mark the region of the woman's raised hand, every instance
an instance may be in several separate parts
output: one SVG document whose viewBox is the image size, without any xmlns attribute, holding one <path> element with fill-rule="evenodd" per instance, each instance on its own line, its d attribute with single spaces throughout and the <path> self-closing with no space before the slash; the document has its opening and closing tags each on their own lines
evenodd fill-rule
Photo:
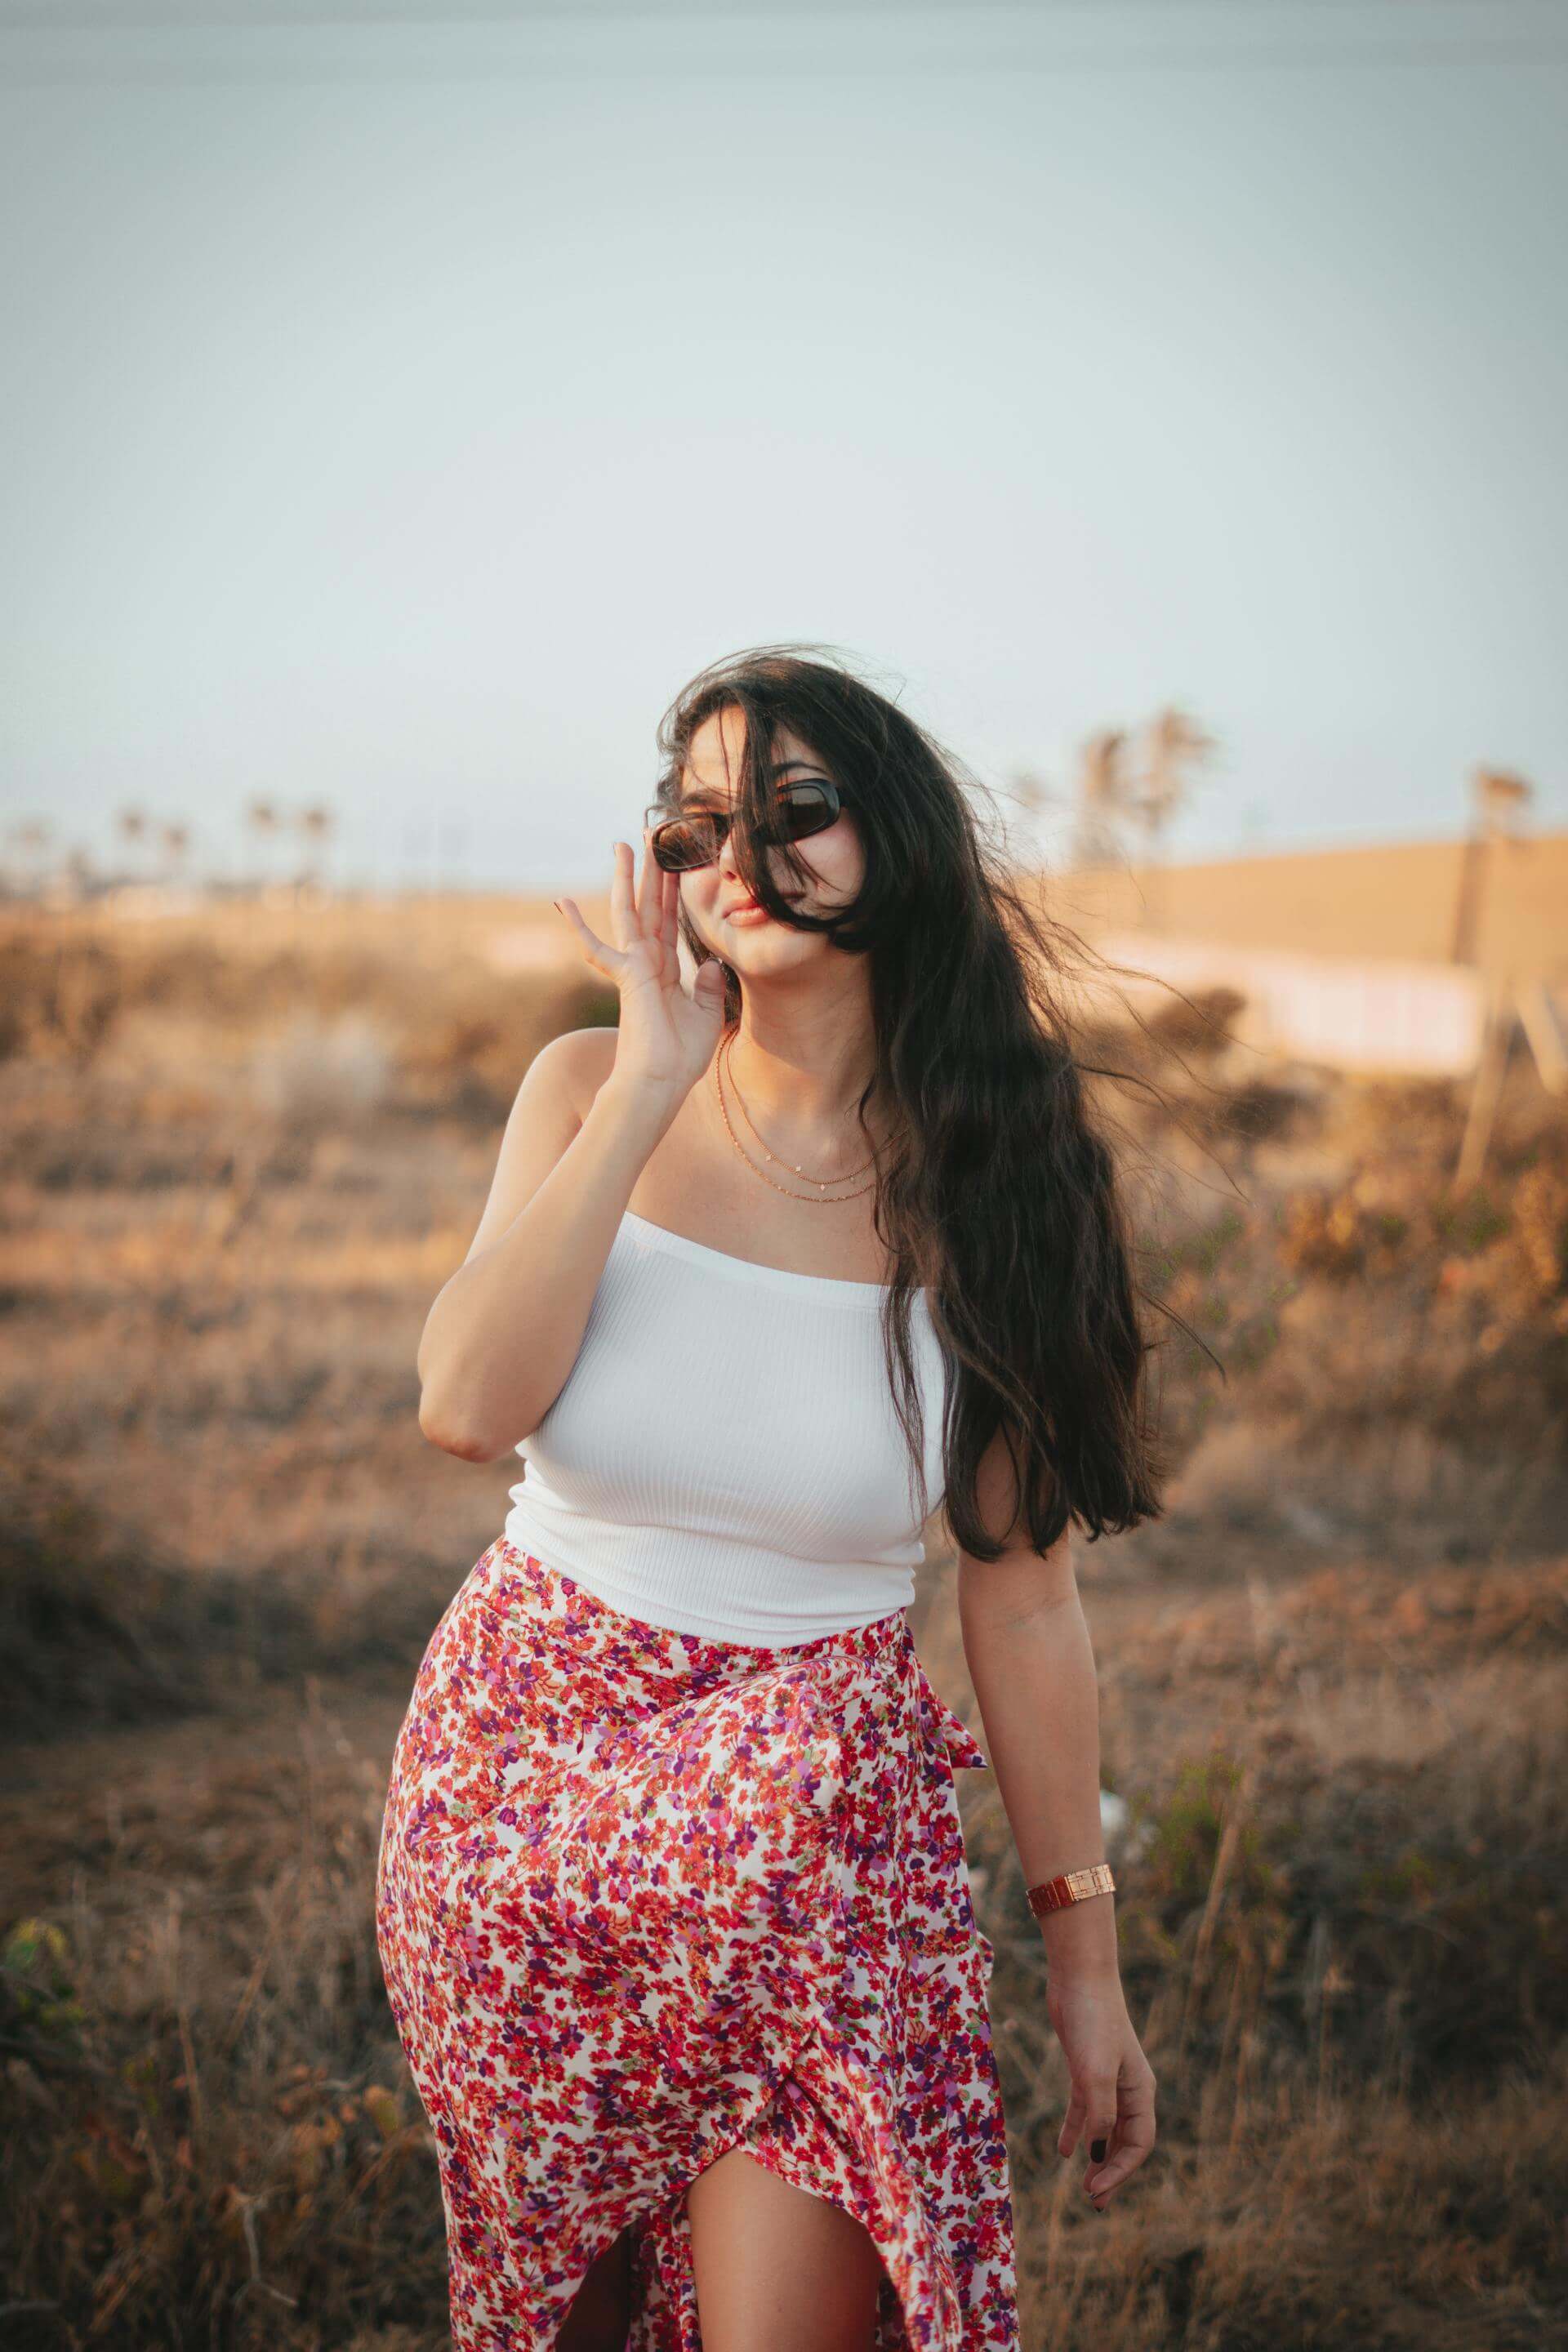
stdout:
<svg viewBox="0 0 1568 2352">
<path fill-rule="evenodd" d="M 586 963 L 616 986 L 620 997 L 618 1037 L 612 1081 L 651 1096 L 668 1095 L 672 1107 L 681 1101 L 709 1066 L 722 1029 L 724 977 L 719 959 L 710 956 L 698 969 L 689 992 L 681 979 L 678 950 L 679 874 L 666 873 L 652 858 L 645 828 L 642 873 L 634 888 L 634 854 L 628 843 L 615 841 L 610 898 L 611 944 L 595 935 L 571 898 L 552 901 L 574 929 Z"/>
</svg>

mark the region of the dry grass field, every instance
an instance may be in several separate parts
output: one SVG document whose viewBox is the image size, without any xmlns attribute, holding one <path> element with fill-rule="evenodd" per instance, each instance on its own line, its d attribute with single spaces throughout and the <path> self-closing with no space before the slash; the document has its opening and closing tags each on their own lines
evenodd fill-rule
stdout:
<svg viewBox="0 0 1568 2352">
<path fill-rule="evenodd" d="M 5 2344 L 149 2352 L 432 2352 L 447 2339 L 437 2173 L 378 1982 L 370 1890 L 390 1749 L 425 1638 L 503 1514 L 508 1465 L 463 1466 L 420 1440 L 414 1357 L 425 1309 L 470 1240 L 511 1092 L 544 1037 L 615 1010 L 572 971 L 501 970 L 486 944 L 520 909 L 479 902 L 107 924 L 7 915 L 0 930 L 0 1480 L 4 1481 L 0 1949 Z M 1089 2211 L 1054 2147 L 1065 2074 L 1045 2017 L 1043 1958 L 987 1776 L 961 1776 L 977 1905 L 997 1952 L 993 2010 L 1008 2114 L 1029 2352 L 1524 2351 L 1568 2331 L 1568 1108 L 1512 1066 L 1482 1184 L 1450 1194 L 1465 1102 L 1449 1085 L 1351 1084 L 1306 1067 L 1261 1068 L 1176 1004 L 1147 1034 L 1092 1042 L 1166 1097 L 1107 1096 L 1131 1153 L 1150 1291 L 1172 1308 L 1159 1360 L 1177 1471 L 1163 1519 L 1078 1556 L 1100 1670 L 1105 1781 L 1131 1809 L 1118 1905 L 1126 1986 L 1163 2089 L 1160 2147 L 1106 2218 Z M 937 1528 L 916 1632 L 938 1685 L 974 1719 Z"/>
</svg>

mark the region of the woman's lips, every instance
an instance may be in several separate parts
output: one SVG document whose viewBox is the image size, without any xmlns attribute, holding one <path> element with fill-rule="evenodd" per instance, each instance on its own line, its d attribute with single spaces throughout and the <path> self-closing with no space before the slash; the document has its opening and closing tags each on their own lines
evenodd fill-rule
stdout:
<svg viewBox="0 0 1568 2352">
<path fill-rule="evenodd" d="M 738 902 L 726 910 L 725 919 L 733 922 L 750 923 L 759 919 L 769 921 L 775 919 L 757 900 Z M 802 894 L 789 894 L 792 903 Z"/>
</svg>

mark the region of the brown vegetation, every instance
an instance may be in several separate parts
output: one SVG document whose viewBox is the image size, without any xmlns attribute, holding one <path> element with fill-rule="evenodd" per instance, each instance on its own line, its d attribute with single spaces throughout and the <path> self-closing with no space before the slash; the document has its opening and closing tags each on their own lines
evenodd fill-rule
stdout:
<svg viewBox="0 0 1568 2352">
<path fill-rule="evenodd" d="M 254 940 L 140 925 L 129 937 L 25 926 L 2 940 L 0 1310 L 7 1340 L 0 1450 L 5 1879 L 0 1901 L 6 2342 L 45 2352 L 69 2346 L 424 2352 L 447 2340 L 437 2174 L 379 1988 L 369 1893 L 390 1748 L 425 1638 L 503 1513 L 508 1466 L 460 1466 L 418 1438 L 413 1356 L 424 1309 L 471 1237 L 511 1088 L 544 1034 L 613 1010 L 572 982 L 497 976 L 456 913 L 448 936 Z M 1026 2344 L 1142 2347 L 1524 2347 L 1568 2319 L 1562 2242 L 1568 1941 L 1563 1666 L 1568 1648 L 1568 1118 L 1521 1066 L 1510 1073 L 1483 1189 L 1449 1196 L 1464 1102 L 1447 1086 L 1366 1087 L 1238 1058 L 1218 1003 L 1097 1044 L 1096 1058 L 1158 1077 L 1180 1117 L 1119 1093 L 1160 1327 L 1165 1407 L 1180 1463 L 1165 1518 L 1078 1558 L 1101 1672 L 1104 1780 L 1131 1808 L 1117 1903 L 1129 1999 L 1162 2086 L 1160 2148 L 1108 2219 L 1091 2213 L 1053 2145 L 1066 2098 L 1034 1932 L 994 1790 L 981 1773 L 962 1780 L 979 1913 L 998 1951 L 993 2005 L 1014 2160 Z M 916 1627 L 935 1680 L 967 1705 L 948 1562 L 936 1541 Z"/>
</svg>

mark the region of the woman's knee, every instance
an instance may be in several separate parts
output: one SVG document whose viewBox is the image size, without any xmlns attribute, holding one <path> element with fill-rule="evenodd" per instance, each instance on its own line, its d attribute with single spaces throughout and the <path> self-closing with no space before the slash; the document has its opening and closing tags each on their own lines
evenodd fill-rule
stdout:
<svg viewBox="0 0 1568 2352">
<path fill-rule="evenodd" d="M 739 2147 L 715 2161 L 689 2186 L 687 2200 L 699 2315 L 705 2352 L 869 2352 L 874 2338 L 878 2294 L 885 2272 L 881 2257 L 865 2227 L 836 2202 L 785 2181 Z"/>
</svg>

